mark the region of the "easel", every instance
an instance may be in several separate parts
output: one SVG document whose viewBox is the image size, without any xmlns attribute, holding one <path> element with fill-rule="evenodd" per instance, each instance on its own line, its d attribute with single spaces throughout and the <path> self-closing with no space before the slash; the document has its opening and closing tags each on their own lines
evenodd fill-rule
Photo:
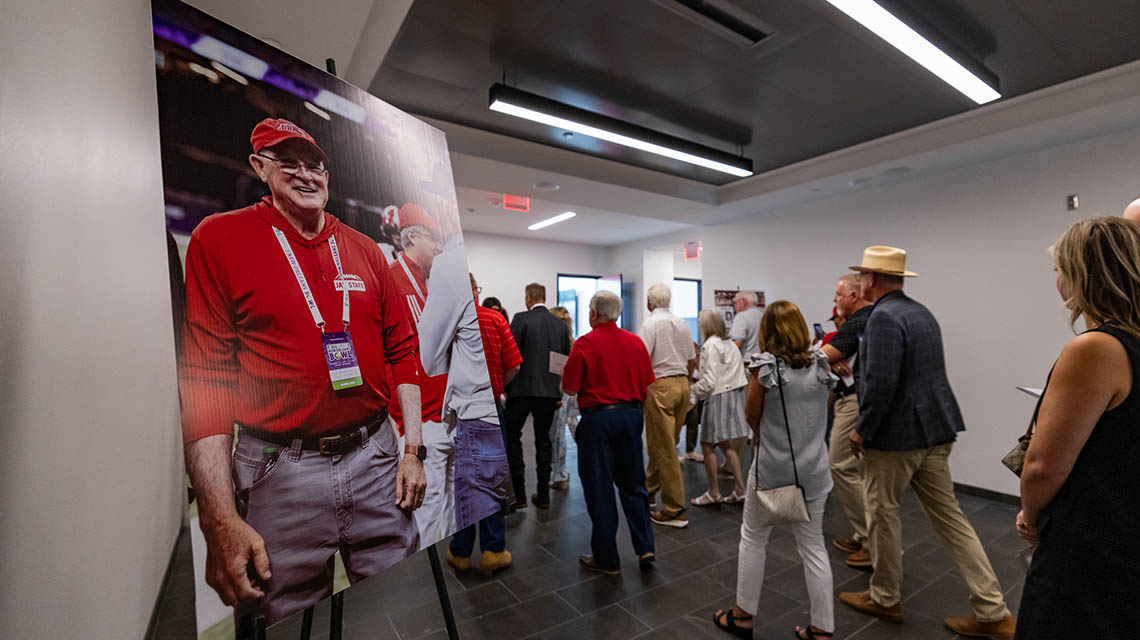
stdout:
<svg viewBox="0 0 1140 640">
<path fill-rule="evenodd" d="M 458 640 L 458 633 L 439 557 L 434 545 L 427 547 L 427 553 L 448 635 L 449 640 Z M 267 636 L 265 618 L 258 616 L 248 616 L 239 619 L 235 629 L 236 640 L 266 640 Z M 330 629 L 329 640 L 342 640 L 344 595 L 342 591 L 331 596 Z M 310 640 L 315 607 L 308 607 L 303 613 L 302 626 L 300 640 Z M 326 58 L 326 71 L 333 76 L 337 76 L 335 62 L 332 58 Z"/>
</svg>

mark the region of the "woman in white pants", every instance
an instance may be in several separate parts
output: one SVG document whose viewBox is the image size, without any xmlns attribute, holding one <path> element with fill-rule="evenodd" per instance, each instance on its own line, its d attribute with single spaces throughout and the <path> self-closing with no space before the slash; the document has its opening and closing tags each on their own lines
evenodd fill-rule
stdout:
<svg viewBox="0 0 1140 640">
<path fill-rule="evenodd" d="M 789 433 L 799 480 L 805 492 L 810 521 L 791 526 L 803 564 L 810 602 L 811 619 L 808 627 L 795 627 L 795 635 L 804 640 L 833 637 L 834 626 L 833 576 L 821 529 L 825 502 L 832 485 L 825 442 L 828 392 L 837 380 L 830 370 L 826 354 L 811 350 L 811 339 L 801 311 L 790 301 L 778 301 L 769 306 L 762 317 L 759 338 L 762 353 L 752 358 L 746 412 L 757 441 L 756 455 L 749 473 L 739 547 L 738 580 L 735 607 L 714 613 L 715 626 L 742 638 L 752 638 L 753 616 L 758 609 L 765 571 L 765 549 L 772 527 L 761 523 L 756 500 L 756 488 L 768 489 L 795 484 Z"/>
</svg>

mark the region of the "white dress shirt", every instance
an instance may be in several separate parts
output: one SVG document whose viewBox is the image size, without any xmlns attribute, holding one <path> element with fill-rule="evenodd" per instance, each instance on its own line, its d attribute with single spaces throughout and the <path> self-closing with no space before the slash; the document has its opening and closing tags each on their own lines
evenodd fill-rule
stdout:
<svg viewBox="0 0 1140 640">
<path fill-rule="evenodd" d="M 659 378 L 678 375 L 688 375 L 688 362 L 696 356 L 690 331 L 686 322 L 666 308 L 656 308 L 643 324 L 639 335 L 645 344 L 650 356 L 655 376 Z"/>
<path fill-rule="evenodd" d="M 430 376 L 448 373 L 448 380 L 443 409 L 445 415 L 451 409 L 460 420 L 480 420 L 498 425 L 498 419 L 473 296 L 471 290 L 464 247 L 460 236 L 455 236 L 433 261 L 427 299 L 419 322 L 420 355 L 424 371 Z"/>
</svg>

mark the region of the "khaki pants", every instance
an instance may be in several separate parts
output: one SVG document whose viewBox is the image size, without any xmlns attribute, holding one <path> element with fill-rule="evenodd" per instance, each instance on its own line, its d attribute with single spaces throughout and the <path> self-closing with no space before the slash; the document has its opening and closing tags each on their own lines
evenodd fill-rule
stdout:
<svg viewBox="0 0 1140 640">
<path fill-rule="evenodd" d="M 679 441 L 680 432 L 685 420 L 690 394 L 690 383 L 685 375 L 658 379 L 649 386 L 644 408 L 646 439 L 648 454 L 648 465 L 646 481 L 647 488 L 650 493 L 660 492 L 664 511 L 669 516 L 675 515 L 685 511 L 685 495 L 676 448 Z"/>
<path fill-rule="evenodd" d="M 834 493 L 854 531 L 854 539 L 863 545 L 867 545 L 867 515 L 864 502 L 864 475 L 863 462 L 852 453 L 849 437 L 855 429 L 859 412 L 858 397 L 853 393 L 834 401 L 834 418 L 829 447 L 829 458 L 831 474 L 834 482 Z"/>
<path fill-rule="evenodd" d="M 1009 615 L 997 577 L 974 530 L 962 512 L 955 495 L 948 460 L 953 444 L 946 444 L 929 449 L 905 451 L 866 450 L 864 458 L 865 468 L 865 501 L 869 517 L 869 540 L 874 572 L 870 581 L 870 592 L 873 600 L 881 606 L 891 607 L 900 602 L 903 573 L 902 560 L 902 533 L 899 513 L 901 496 L 908 485 L 912 487 L 932 526 L 949 552 L 970 593 L 971 607 L 978 620 L 984 622 L 998 621 Z"/>
</svg>

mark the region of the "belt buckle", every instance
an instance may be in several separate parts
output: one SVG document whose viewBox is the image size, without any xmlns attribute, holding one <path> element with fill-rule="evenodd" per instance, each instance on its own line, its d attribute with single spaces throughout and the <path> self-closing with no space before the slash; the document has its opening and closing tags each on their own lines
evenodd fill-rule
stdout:
<svg viewBox="0 0 1140 640">
<path fill-rule="evenodd" d="M 324 456 L 330 456 L 337 455 L 337 451 L 330 450 L 335 446 L 339 445 L 343 439 L 343 435 L 337 435 L 335 436 L 323 437 L 319 439 L 318 448 L 320 454 Z M 330 448 L 326 449 L 326 444 Z"/>
</svg>

